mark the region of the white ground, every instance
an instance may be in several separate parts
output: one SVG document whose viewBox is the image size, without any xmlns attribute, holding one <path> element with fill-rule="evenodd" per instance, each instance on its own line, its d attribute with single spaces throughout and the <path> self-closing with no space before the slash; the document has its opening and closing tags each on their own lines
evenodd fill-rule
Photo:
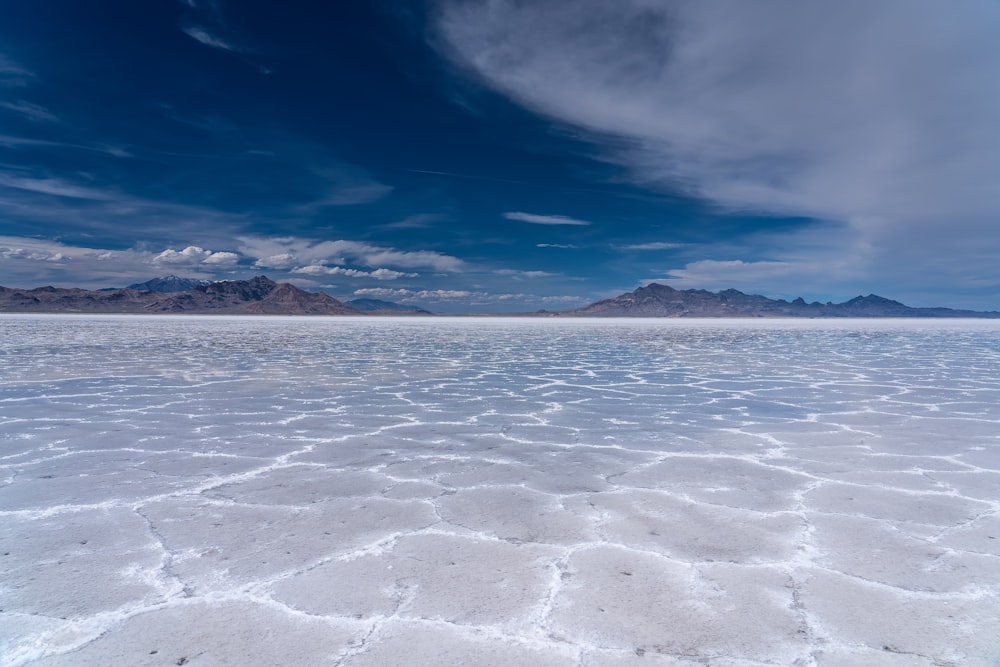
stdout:
<svg viewBox="0 0 1000 667">
<path fill-rule="evenodd" d="M 951 665 L 992 667 L 1000 663 L 1000 322 L 826 321 L 555 321 L 551 320 L 0 316 L 0 665 L 586 665 Z"/>
</svg>

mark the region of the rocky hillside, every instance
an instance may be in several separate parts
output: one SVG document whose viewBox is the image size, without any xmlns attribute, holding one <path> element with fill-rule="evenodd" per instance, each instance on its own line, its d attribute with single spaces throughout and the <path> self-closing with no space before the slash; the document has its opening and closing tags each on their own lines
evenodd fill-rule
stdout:
<svg viewBox="0 0 1000 667">
<path fill-rule="evenodd" d="M 704 290 L 677 290 L 666 285 L 652 283 L 636 290 L 577 309 L 559 312 L 559 316 L 622 317 L 896 317 L 961 317 L 1000 318 L 1000 312 L 984 312 L 938 308 L 912 308 L 898 302 L 875 295 L 860 296 L 843 303 L 808 303 L 800 298 L 790 301 L 772 299 L 759 295 L 748 295 L 732 288 L 715 293 Z"/>
<path fill-rule="evenodd" d="M 288 283 L 278 285 L 264 297 L 253 302 L 245 308 L 244 312 L 255 314 L 300 314 L 323 315 L 356 315 L 361 313 L 357 310 L 324 293 L 312 293 L 303 291 Z"/>
<path fill-rule="evenodd" d="M 128 285 L 128 289 L 166 293 L 186 291 L 196 287 L 209 285 L 212 281 L 184 278 L 171 274 L 166 276 L 162 276 L 140 283 Z"/>
<path fill-rule="evenodd" d="M 32 289 L 0 288 L 0 312 L 92 313 L 259 314 L 292 315 L 359 315 L 359 311 L 325 294 L 306 292 L 288 283 L 278 284 L 263 275 L 249 280 L 223 281 L 202 285 L 180 292 L 163 293 L 155 291 L 130 289 L 98 290 L 46 287 Z"/>
</svg>

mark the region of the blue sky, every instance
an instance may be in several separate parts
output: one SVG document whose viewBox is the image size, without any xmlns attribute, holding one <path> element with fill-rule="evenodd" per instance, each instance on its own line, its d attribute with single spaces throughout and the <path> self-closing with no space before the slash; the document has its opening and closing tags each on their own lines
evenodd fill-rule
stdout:
<svg viewBox="0 0 1000 667">
<path fill-rule="evenodd" d="M 367 296 L 417 304 L 436 312 L 497 312 L 576 307 L 656 280 L 678 288 L 735 289 L 778 297 L 841 301 L 871 291 L 912 304 L 1000 309 L 1000 3 L 990 0 L 946 3 L 928 0 L 841 0 L 806 4 L 796 0 L 464 0 L 329 2 L 298 0 L 36 0 L 0 3 L 0 285 L 121 286 L 167 273 L 216 280 L 261 274 L 345 299 Z"/>
</svg>

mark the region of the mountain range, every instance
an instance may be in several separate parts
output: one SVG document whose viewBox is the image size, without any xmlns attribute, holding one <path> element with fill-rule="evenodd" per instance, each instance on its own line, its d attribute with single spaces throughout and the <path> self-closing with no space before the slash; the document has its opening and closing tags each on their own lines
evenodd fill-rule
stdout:
<svg viewBox="0 0 1000 667">
<path fill-rule="evenodd" d="M 558 316 L 615 317 L 777 317 L 837 318 L 904 317 L 943 318 L 965 317 L 978 318 L 1000 318 L 1000 312 L 986 312 L 945 308 L 913 308 L 896 301 L 875 295 L 859 296 L 842 303 L 807 302 L 801 298 L 789 301 L 744 293 L 734 289 L 712 292 L 698 289 L 678 290 L 664 284 L 652 283 L 627 293 L 580 308 L 552 314 Z"/>
<path fill-rule="evenodd" d="M 131 284 L 126 287 L 129 289 L 159 292 L 165 293 L 186 291 L 197 287 L 210 285 L 213 281 L 185 278 L 170 274 L 171 275 L 162 276 L 140 283 Z"/>
<path fill-rule="evenodd" d="M 421 308 L 378 299 L 368 298 L 358 298 L 346 302 L 346 304 L 358 310 L 368 314 L 427 315 L 433 314 L 431 312 Z"/>
<path fill-rule="evenodd" d="M 132 289 L 86 290 L 74 288 L 43 287 L 29 290 L 0 287 L 0 312 L 115 313 L 262 314 L 301 315 L 360 315 L 361 312 L 326 294 L 306 292 L 288 283 L 278 284 L 263 275 L 249 280 L 221 281 L 192 287 L 182 291 L 164 291 Z"/>
<path fill-rule="evenodd" d="M 431 315 L 427 310 L 375 299 L 357 299 L 344 303 L 322 292 L 306 292 L 289 283 L 276 283 L 263 275 L 249 280 L 222 281 L 209 283 L 169 275 L 125 288 L 94 290 L 47 287 L 24 289 L 0 287 L 0 312 L 96 313 L 261 314 L 287 315 Z M 838 318 L 851 317 L 1000 318 L 1000 313 L 940 308 L 913 308 L 896 301 L 875 295 L 859 296 L 842 303 L 808 303 L 801 298 L 791 301 L 744 293 L 734 289 L 712 292 L 704 290 L 677 290 L 666 285 L 652 283 L 636 290 L 580 308 L 563 311 L 540 311 L 523 315 L 546 317 L 785 317 Z"/>
</svg>

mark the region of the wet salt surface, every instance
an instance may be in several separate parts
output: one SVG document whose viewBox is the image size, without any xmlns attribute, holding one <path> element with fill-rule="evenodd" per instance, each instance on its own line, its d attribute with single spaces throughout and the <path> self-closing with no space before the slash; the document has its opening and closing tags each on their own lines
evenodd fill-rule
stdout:
<svg viewBox="0 0 1000 667">
<path fill-rule="evenodd" d="M 0 661 L 4 665 L 668 665 L 1000 665 L 1000 321 L 695 321 L 5 316 L 0 319 Z"/>
</svg>

